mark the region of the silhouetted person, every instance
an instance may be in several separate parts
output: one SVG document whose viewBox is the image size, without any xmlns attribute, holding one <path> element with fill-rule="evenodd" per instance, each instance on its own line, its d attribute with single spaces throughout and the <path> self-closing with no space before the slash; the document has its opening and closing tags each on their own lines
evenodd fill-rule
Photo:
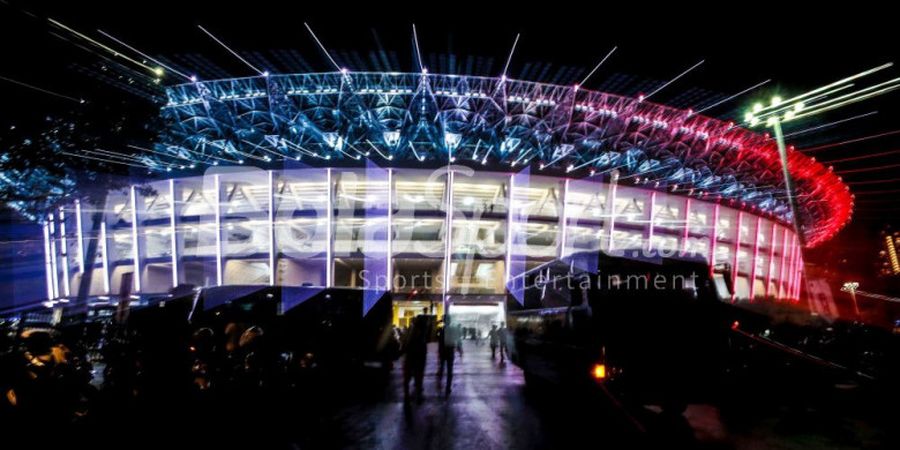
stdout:
<svg viewBox="0 0 900 450">
<path fill-rule="evenodd" d="M 438 368 L 436 374 L 439 380 L 443 377 L 444 371 L 444 365 L 446 361 L 445 353 L 444 338 L 446 330 L 446 324 L 442 324 L 438 328 L 436 332 L 436 336 L 438 344 Z"/>
<path fill-rule="evenodd" d="M 190 351 L 193 357 L 192 372 L 194 384 L 198 390 L 206 390 L 210 387 L 213 369 L 211 365 L 214 358 L 215 346 L 214 340 L 215 336 L 212 328 L 204 327 L 194 332 L 191 339 Z"/>
<path fill-rule="evenodd" d="M 404 377 L 404 398 L 409 399 L 409 381 L 414 378 L 417 397 L 421 398 L 423 387 L 423 380 L 426 358 L 428 339 L 431 333 L 431 319 L 428 315 L 428 308 L 423 308 L 422 313 L 413 318 L 406 337 L 405 348 L 404 369 L 403 373 Z"/>
<path fill-rule="evenodd" d="M 499 331 L 497 325 L 492 325 L 491 329 L 488 334 L 489 341 L 491 350 L 491 355 L 492 359 L 496 359 L 496 352 L 498 347 L 500 343 L 499 336 Z"/>
<path fill-rule="evenodd" d="M 508 330 L 505 325 L 505 323 L 501 323 L 500 327 L 497 332 L 499 343 L 500 362 L 503 363 L 508 355 L 508 348 L 507 344 L 508 340 Z"/>
<path fill-rule="evenodd" d="M 458 354 L 461 359 L 463 355 L 463 347 L 462 343 L 464 335 L 464 330 L 460 324 L 455 324 L 455 349 Z"/>
<path fill-rule="evenodd" d="M 255 390 L 265 384 L 268 366 L 268 357 L 264 343 L 264 332 L 262 328 L 258 326 L 251 326 L 240 335 L 239 342 L 239 348 L 243 358 L 241 371 L 243 387 Z"/>
<path fill-rule="evenodd" d="M 439 354 L 440 360 L 438 372 L 439 378 L 441 377 L 445 364 L 447 376 L 445 387 L 445 395 L 449 395 L 452 389 L 453 373 L 453 368 L 455 360 L 455 355 L 461 345 L 462 333 L 461 325 L 455 325 L 451 324 L 450 315 L 445 315 L 445 325 L 441 334 L 439 342 Z"/>
</svg>

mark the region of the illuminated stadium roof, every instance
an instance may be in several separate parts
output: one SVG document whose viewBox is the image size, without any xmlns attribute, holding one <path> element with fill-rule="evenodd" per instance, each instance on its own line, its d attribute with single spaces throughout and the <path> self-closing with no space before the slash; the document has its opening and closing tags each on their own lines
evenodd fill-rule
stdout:
<svg viewBox="0 0 900 450">
<path fill-rule="evenodd" d="M 775 140 L 723 121 L 634 98 L 564 86 L 508 79 L 421 73 L 361 73 L 345 72 L 275 75 L 196 82 L 170 87 L 162 114 L 168 125 L 156 148 L 145 155 L 151 165 L 170 172 L 201 169 L 209 165 L 247 164 L 273 168 L 288 160 L 314 166 L 356 165 L 368 159 L 383 166 L 439 166 L 453 163 L 513 172 L 525 170 L 580 178 L 619 171 L 620 181 L 727 204 L 788 223 L 793 223 Z M 831 169 L 793 150 L 788 154 L 807 245 L 814 246 L 830 238 L 850 220 L 853 202 L 849 189 Z"/>
</svg>

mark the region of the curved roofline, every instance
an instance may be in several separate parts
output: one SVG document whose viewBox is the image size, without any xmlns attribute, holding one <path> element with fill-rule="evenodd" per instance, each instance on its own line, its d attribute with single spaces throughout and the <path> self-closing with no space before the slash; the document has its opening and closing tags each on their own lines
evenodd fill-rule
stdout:
<svg viewBox="0 0 900 450">
<path fill-rule="evenodd" d="M 498 153 L 492 163 L 509 165 L 509 170 L 531 164 L 539 170 L 560 171 L 576 178 L 626 164 L 630 171 L 623 176 L 671 187 L 689 186 L 751 209 L 768 208 L 785 223 L 794 220 L 785 210 L 779 155 L 774 140 L 729 122 L 637 98 L 569 86 L 498 77 L 400 72 L 352 72 L 348 71 L 268 75 L 192 82 L 167 87 L 169 102 L 163 109 L 163 116 L 210 124 L 184 126 L 174 122 L 172 131 L 179 134 L 176 148 L 203 145 L 204 151 L 214 143 L 227 153 L 229 144 L 241 155 L 265 144 L 264 136 L 277 136 L 280 146 L 295 133 L 284 128 L 299 119 L 305 127 L 313 127 L 311 144 L 293 143 L 278 151 L 292 151 L 312 161 L 331 165 L 335 159 L 364 158 L 357 147 L 372 131 L 403 133 L 397 140 L 412 147 L 386 151 L 392 158 L 426 162 L 453 162 L 455 146 L 463 146 L 466 140 L 486 142 Z M 788 153 L 790 172 L 795 182 L 806 243 L 812 247 L 833 237 L 850 219 L 854 200 L 847 185 L 828 167 L 790 147 Z M 313 144 L 329 152 L 317 162 L 316 151 L 300 152 Z M 364 103 L 371 95 L 387 99 L 374 107 Z M 411 99 L 422 99 L 421 114 L 410 106 Z M 368 120 L 365 131 L 346 122 Z M 502 147 L 511 141 L 523 146 L 517 150 Z M 470 103 L 489 104 L 483 111 L 470 107 Z M 162 140 L 161 147 L 171 151 L 171 141 Z M 244 134 L 260 134 L 252 139 L 234 138 Z M 373 148 L 391 143 L 367 141 Z M 263 112 L 279 118 L 251 117 Z M 417 131 L 415 120 L 429 122 Z M 420 141 L 431 141 L 416 151 Z M 214 125 L 228 130 L 209 131 Z M 344 141 L 356 152 L 343 149 Z M 325 111 L 341 116 L 333 120 Z M 275 109 L 290 109 L 290 115 Z M 215 157 L 211 151 L 202 157 Z"/>
</svg>

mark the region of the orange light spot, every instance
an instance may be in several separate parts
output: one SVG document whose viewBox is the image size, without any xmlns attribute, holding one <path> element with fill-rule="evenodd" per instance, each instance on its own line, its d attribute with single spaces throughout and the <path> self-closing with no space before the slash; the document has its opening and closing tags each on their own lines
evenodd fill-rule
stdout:
<svg viewBox="0 0 900 450">
<path fill-rule="evenodd" d="M 592 376 L 597 380 L 601 380 L 605 379 L 607 374 L 606 372 L 606 368 L 605 364 L 594 364 L 592 372 Z"/>
</svg>

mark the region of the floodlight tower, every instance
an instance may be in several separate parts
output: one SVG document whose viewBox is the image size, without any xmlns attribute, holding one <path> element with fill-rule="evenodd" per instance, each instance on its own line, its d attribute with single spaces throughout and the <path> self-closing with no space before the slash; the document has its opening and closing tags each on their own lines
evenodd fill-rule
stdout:
<svg viewBox="0 0 900 450">
<path fill-rule="evenodd" d="M 846 292 L 850 294 L 853 304 L 855 314 L 858 319 L 860 316 L 860 311 L 858 305 L 856 294 L 859 284 L 858 282 L 852 281 L 850 282 L 846 282 L 842 285 L 841 290 L 842 292 Z"/>
<path fill-rule="evenodd" d="M 801 230 L 800 217 L 798 213 L 798 208 L 794 194 L 793 181 L 789 170 L 787 150 L 781 123 L 794 119 L 804 108 L 804 104 L 801 100 L 782 108 L 783 100 L 780 96 L 774 96 L 771 100 L 769 109 L 777 109 L 777 113 L 769 114 L 765 121 L 766 126 L 771 127 L 773 130 L 781 163 L 784 180 L 785 191 L 791 211 L 795 233 L 802 247 L 805 243 L 805 239 Z M 756 103 L 751 111 L 746 114 L 745 119 L 751 127 L 759 124 L 760 120 L 756 115 L 767 109 L 762 103 Z"/>
<path fill-rule="evenodd" d="M 777 95 L 772 98 L 768 106 L 758 103 L 744 115 L 745 123 L 751 128 L 762 124 L 773 129 L 781 163 L 784 180 L 785 192 L 791 211 L 793 224 L 802 249 L 805 243 L 805 237 L 802 231 L 801 220 L 795 198 L 792 179 L 789 171 L 787 150 L 781 123 L 809 117 L 884 94 L 900 88 L 900 78 L 895 78 L 848 93 L 842 92 L 854 86 L 853 81 L 891 67 L 894 63 L 886 63 L 786 100 Z"/>
</svg>

